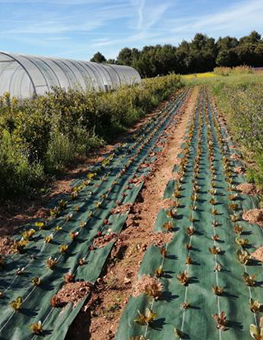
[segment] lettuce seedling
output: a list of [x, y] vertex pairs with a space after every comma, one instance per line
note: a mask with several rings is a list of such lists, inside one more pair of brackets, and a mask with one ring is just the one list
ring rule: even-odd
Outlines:
[[43, 332], [43, 328], [42, 323], [41, 321], [36, 322], [38, 323], [34, 323], [30, 325], [30, 329], [32, 332], [33, 333], [39, 335]]
[[209, 249], [210, 253], [213, 255], [219, 254], [220, 252], [220, 248], [215, 246], [214, 246], [210, 248]]
[[177, 276], [178, 281], [182, 283], [185, 286], [187, 286], [189, 281], [189, 275], [187, 271], [186, 271], [179, 273]]
[[212, 286], [212, 290], [214, 294], [219, 296], [223, 294], [224, 292], [224, 288], [219, 286]]
[[74, 281], [75, 277], [75, 275], [73, 273], [69, 272], [64, 275], [64, 279], [65, 283], [69, 283]]
[[49, 257], [46, 261], [46, 266], [51, 269], [54, 269], [56, 266], [58, 262], [57, 258], [55, 258]]
[[64, 244], [62, 244], [59, 246], [59, 250], [61, 254], [65, 254], [66, 253], [68, 249], [68, 245]]
[[217, 325], [217, 328], [220, 330], [225, 331], [227, 328], [226, 329], [227, 323], [226, 315], [224, 311], [220, 311], [222, 312], [218, 315], [219, 314], [212, 315], [212, 316], [215, 321]]
[[161, 266], [159, 266], [158, 269], [157, 268], [154, 272], [154, 275], [157, 277], [161, 277], [163, 274], [163, 267]]
[[147, 296], [148, 297], [153, 300], [157, 300], [161, 297], [162, 293], [163, 286], [161, 282], [152, 282], [151, 284], [147, 284], [145, 288], [145, 293]]
[[193, 235], [195, 231], [195, 228], [191, 226], [187, 228], [186, 231], [186, 232], [189, 237]]
[[261, 306], [261, 302], [260, 304], [257, 300], [253, 300], [252, 297], [249, 301], [249, 306], [250, 310], [254, 313], [256, 313], [260, 312]]
[[258, 340], [263, 340], [263, 321], [261, 317], [259, 326], [257, 326], [253, 324], [250, 325], [250, 334], [253, 339]]
[[147, 307], [144, 314], [139, 311], [138, 310], [138, 314], [137, 318], [133, 321], [141, 325], [146, 325], [146, 326], [150, 325], [151, 322], [159, 316], [152, 310], [148, 308]]
[[35, 277], [31, 279], [31, 283], [35, 286], [39, 286], [41, 283], [41, 279], [39, 277]]
[[167, 257], [167, 253], [168, 253], [166, 248], [164, 246], [160, 248], [160, 252], [163, 258]]
[[254, 278], [255, 280], [255, 275], [251, 276], [247, 273], [245, 272], [244, 271], [243, 278], [247, 286], [253, 286], [255, 285], [255, 281]]
[[51, 243], [53, 240], [53, 234], [51, 234], [49, 235], [44, 238], [44, 242], [47, 243]]
[[244, 239], [239, 237], [236, 237], [235, 240], [236, 244], [237, 244], [242, 247], [246, 247], [244, 246], [248, 245], [249, 241], [248, 239]]
[[171, 231], [173, 231], [173, 223], [170, 221], [165, 223], [162, 225], [162, 228], [170, 232]]
[[15, 300], [10, 303], [10, 307], [15, 311], [16, 311], [16, 312], [21, 310], [23, 302], [23, 298], [21, 297], [17, 297], [16, 300]]
[[243, 231], [243, 227], [238, 225], [239, 224], [235, 224], [233, 229], [235, 233], [240, 235], [242, 232]]

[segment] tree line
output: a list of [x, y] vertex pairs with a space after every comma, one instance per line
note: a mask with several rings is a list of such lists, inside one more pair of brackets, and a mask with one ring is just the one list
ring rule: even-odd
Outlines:
[[115, 59], [107, 59], [98, 51], [91, 59], [91, 61], [100, 62], [105, 62], [115, 64], [131, 66], [138, 70], [142, 77], [154, 77], [158, 75], [165, 75], [171, 73], [177, 73], [181, 74], [205, 72], [213, 70], [217, 66], [235, 67], [241, 65], [246, 65], [254, 67], [259, 67], [263, 66], [263, 39], [257, 31], [252, 31], [250, 34], [239, 39], [230, 36], [220, 37], [217, 41], [213, 38], [198, 32], [190, 42], [184, 40], [176, 47], [170, 44], [150, 46], [144, 46], [141, 51], [136, 48], [130, 48], [126, 47], [121, 50]]

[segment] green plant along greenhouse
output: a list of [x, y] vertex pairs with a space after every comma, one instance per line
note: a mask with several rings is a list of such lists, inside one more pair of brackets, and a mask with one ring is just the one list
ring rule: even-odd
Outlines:
[[117, 65], [105, 64], [83, 61], [79, 61], [68, 59], [45, 57], [34, 56], [11, 53], [4, 52], [0, 52], [0, 97], [6, 92], [9, 92], [11, 95], [20, 99], [31, 98], [35, 95], [43, 95], [51, 90], [55, 86], [66, 89], [71, 88], [79, 88], [85, 90], [100, 90], [105, 91], [117, 88], [122, 85], [131, 85], [141, 82], [140, 74], [134, 69], [130, 67]]

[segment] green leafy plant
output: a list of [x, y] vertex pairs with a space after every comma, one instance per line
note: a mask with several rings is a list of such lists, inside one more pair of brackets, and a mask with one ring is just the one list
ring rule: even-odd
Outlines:
[[35, 277], [31, 279], [31, 283], [35, 286], [39, 286], [41, 283], [41, 279], [39, 277]]
[[213, 255], [219, 254], [220, 252], [220, 248], [215, 246], [214, 246], [210, 248], [209, 249], [210, 253]]
[[163, 288], [163, 286], [161, 282], [156, 282], [157, 280], [157, 278], [155, 282], [154, 280], [151, 284], [147, 284], [145, 288], [145, 293], [150, 299], [157, 300], [161, 297]]
[[195, 231], [195, 228], [192, 226], [188, 227], [187, 226], [186, 232], [189, 237], [193, 235]]
[[255, 275], [251, 276], [249, 274], [245, 272], [244, 271], [243, 278], [247, 286], [254, 286], [255, 284]]
[[80, 232], [76, 232], [70, 231], [70, 237], [73, 241], [74, 240], [78, 237], [79, 233]]
[[166, 248], [163, 246], [160, 248], [160, 252], [163, 258], [167, 257], [167, 253], [168, 253]]
[[212, 286], [212, 290], [214, 294], [219, 296], [223, 294], [224, 292], [224, 288], [219, 286]]
[[192, 258], [189, 256], [187, 256], [185, 262], [186, 265], [191, 265], [193, 262]]
[[61, 244], [59, 247], [59, 249], [60, 253], [65, 254], [66, 253], [68, 249], [68, 245], [64, 244]]
[[253, 324], [250, 325], [250, 334], [253, 339], [258, 340], [263, 340], [263, 321], [261, 317], [260, 321], [259, 326], [257, 326]]
[[233, 229], [235, 233], [240, 235], [242, 233], [243, 229], [243, 227], [237, 224], [235, 224]]
[[24, 252], [25, 247], [28, 242], [29, 241], [22, 238], [20, 241], [18, 241], [14, 240], [14, 242], [12, 246], [13, 251], [16, 253], [20, 253], [20, 254]]
[[164, 271], [163, 272], [163, 268], [164, 267], [160, 266], [154, 271], [154, 275], [157, 277], [161, 277], [162, 276]]
[[164, 228], [165, 230], [171, 232], [169, 231], [173, 231], [173, 223], [170, 221], [165, 223], [162, 225], [163, 230]]
[[39, 335], [43, 332], [43, 328], [42, 323], [41, 321], [36, 322], [38, 323], [34, 323], [30, 325], [30, 329], [32, 332], [33, 333]]
[[249, 241], [248, 239], [240, 238], [241, 237], [236, 237], [235, 240], [236, 244], [237, 244], [242, 247], [244, 247], [248, 245]]
[[212, 316], [216, 323], [216, 326], [219, 330], [224, 331], [227, 329], [227, 322], [226, 315], [224, 311], [221, 311], [220, 314], [218, 314], [212, 315]]
[[245, 265], [248, 264], [248, 263], [251, 258], [251, 256], [248, 251], [244, 250], [237, 250], [237, 256], [240, 263]]
[[189, 282], [189, 275], [187, 271], [186, 271], [179, 273], [177, 276], [178, 281], [181, 283], [183, 284], [181, 285], [187, 286]]
[[249, 301], [249, 306], [250, 310], [254, 313], [256, 313], [260, 312], [262, 304], [257, 301], [258, 300], [253, 300], [252, 297]]
[[167, 217], [171, 218], [175, 218], [177, 215], [177, 209], [173, 208], [171, 209], [169, 209], [166, 213]]
[[186, 302], [185, 302], [181, 304], [181, 308], [183, 309], [187, 309], [190, 308], [190, 303]]
[[58, 262], [57, 258], [55, 258], [49, 257], [46, 261], [46, 266], [51, 269], [54, 269], [56, 266]]
[[158, 316], [154, 311], [148, 308], [147, 307], [144, 314], [139, 311], [138, 310], [138, 315], [135, 319], [134, 321], [139, 324], [142, 325], [146, 325], [146, 326], [150, 325], [150, 323], [154, 321]]
[[23, 302], [23, 298], [21, 297], [17, 297], [16, 300], [15, 300], [10, 303], [10, 307], [15, 311], [16, 311], [16, 312], [21, 310]]
[[53, 240], [53, 234], [51, 234], [49, 235], [44, 238], [44, 242], [47, 243], [51, 243]]

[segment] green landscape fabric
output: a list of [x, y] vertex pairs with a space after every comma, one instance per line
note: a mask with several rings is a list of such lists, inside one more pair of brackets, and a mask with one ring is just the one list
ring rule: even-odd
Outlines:
[[[51, 202], [50, 209], [54, 210], [62, 200], [68, 204], [57, 216], [50, 218], [42, 230], [36, 232], [32, 239], [26, 246], [24, 253], [4, 256], [5, 264], [1, 271], [0, 284], [0, 290], [2, 294], [0, 301], [0, 340], [26, 340], [38, 338], [56, 339], [63, 340], [70, 325], [82, 307], [88, 297], [75, 306], [67, 304], [63, 309], [51, 307], [50, 300], [62, 286], [64, 282], [63, 276], [68, 272], [74, 273], [77, 280], [82, 280], [95, 283], [100, 274], [114, 243], [112, 242], [103, 248], [92, 250], [93, 241], [100, 231], [104, 234], [113, 232], [120, 233], [129, 213], [111, 214], [111, 210], [116, 207], [116, 202], [121, 205], [134, 202], [144, 183], [143, 177], [149, 172], [149, 166], [140, 167], [142, 163], [149, 164], [156, 158], [150, 152], [161, 150], [156, 144], [164, 134], [165, 130], [176, 117], [178, 110], [190, 92], [186, 90], [173, 101], [149, 124], [145, 124], [135, 138], [131, 138], [128, 142], [115, 148], [112, 153], [105, 157], [104, 161], [93, 166], [87, 177], [73, 181], [76, 197], [71, 200], [69, 196], [61, 195]], [[23, 297], [22, 310], [15, 312], [8, 304], [18, 297]], [[30, 330], [30, 325], [39, 321], [41, 319], [43, 326], [43, 331], [41, 335], [35, 335]], [[56, 258], [59, 264], [53, 269], [47, 268], [46, 261], [49, 257]], [[41, 278], [40, 286], [33, 286], [30, 280], [34, 278]], [[32, 224], [27, 225], [23, 230], [38, 229], [33, 220]], [[136, 177], [142, 177], [141, 181], [136, 185], [129, 182]], [[68, 246], [66, 253], [61, 253], [59, 248], [62, 244]], [[54, 239], [49, 243], [45, 243], [44, 239], [52, 234]], [[73, 240], [69, 235], [73, 233], [80, 232]], [[85, 258], [85, 265], [79, 265], [79, 260]], [[104, 225], [105, 219], [110, 222]], [[16, 236], [17, 242], [21, 238]], [[17, 271], [22, 272], [18, 276]]]
[[[263, 278], [262, 263], [251, 259], [249, 263], [245, 265], [239, 262], [236, 253], [240, 248], [235, 241], [237, 235], [233, 229], [235, 224], [231, 219], [230, 205], [228, 186], [224, 173], [223, 160], [212, 119], [212, 116], [217, 117], [216, 112], [211, 106], [204, 92], [199, 99], [199, 108], [195, 114], [195, 123], [194, 136], [191, 143], [189, 160], [180, 191], [180, 202], [175, 218], [170, 217], [167, 210], [161, 209], [156, 220], [154, 227], [154, 232], [165, 232], [163, 227], [166, 222], [173, 222], [173, 240], [166, 247], [168, 255], [163, 259], [159, 248], [152, 245], [147, 250], [140, 268], [138, 279], [144, 275], [154, 276], [155, 270], [162, 265], [163, 273], [159, 279], [163, 286], [163, 292], [161, 298], [156, 301], [152, 302], [143, 293], [138, 297], [131, 297], [123, 313], [117, 334], [116, 340], [144, 339], [155, 340], [174, 339], [179, 338], [197, 340], [205, 339], [214, 340], [250, 340], [249, 327], [251, 323], [258, 324], [261, 313], [257, 314], [252, 313], [249, 307], [250, 298], [262, 302], [262, 288]], [[202, 150], [200, 169], [197, 180], [200, 190], [195, 204], [197, 208], [193, 212], [190, 208], [193, 189], [193, 172], [197, 150], [198, 115], [201, 115], [204, 123], [205, 108], [207, 109], [215, 148], [216, 187], [217, 191], [215, 195], [217, 214], [211, 215], [211, 173], [209, 166], [207, 132], [209, 127], [204, 124], [201, 142]], [[236, 215], [239, 215], [238, 225], [243, 227], [241, 238], [248, 239], [248, 244], [245, 249], [251, 252], [263, 245], [263, 237], [261, 228], [257, 225], [248, 223], [242, 219], [242, 210], [252, 209], [258, 206], [258, 198], [239, 193], [237, 198], [233, 202], [240, 206]], [[150, 308], [159, 316], [147, 326], [140, 325], [134, 321], [138, 315], [138, 311], [144, 313], [146, 308]], [[221, 310], [225, 312], [227, 320], [226, 331], [218, 330], [212, 315], [219, 314]], [[178, 181], [169, 181], [165, 191], [164, 198], [174, 198], [174, 191]], [[189, 283], [186, 287], [177, 279], [177, 275], [184, 272], [188, 268], [189, 272]], [[245, 272], [255, 277], [256, 283], [253, 287], [246, 286], [242, 276]], [[189, 242], [189, 236], [185, 231], [191, 224], [195, 230], [191, 238], [191, 249], [187, 250], [186, 246]], [[212, 290], [212, 286], [224, 287], [224, 291], [221, 296], [215, 295]], [[233, 174], [234, 185], [244, 182], [244, 177]], [[220, 248], [219, 254], [213, 255], [208, 250], [215, 245]], [[234, 151], [227, 144], [227, 154], [229, 158]], [[190, 255], [192, 259], [192, 265], [186, 265], [185, 260]], [[214, 229], [219, 237], [216, 243], [212, 238]], [[232, 160], [232, 168], [241, 162]], [[181, 308], [184, 303], [190, 303], [189, 308]], [[218, 223], [217, 228], [211, 228], [213, 221]], [[226, 137], [226, 131], [221, 127], [221, 134]], [[190, 222], [189, 217], [192, 213], [195, 222]], [[215, 268], [219, 264], [220, 270]], [[176, 334], [175, 329], [181, 331]]]

